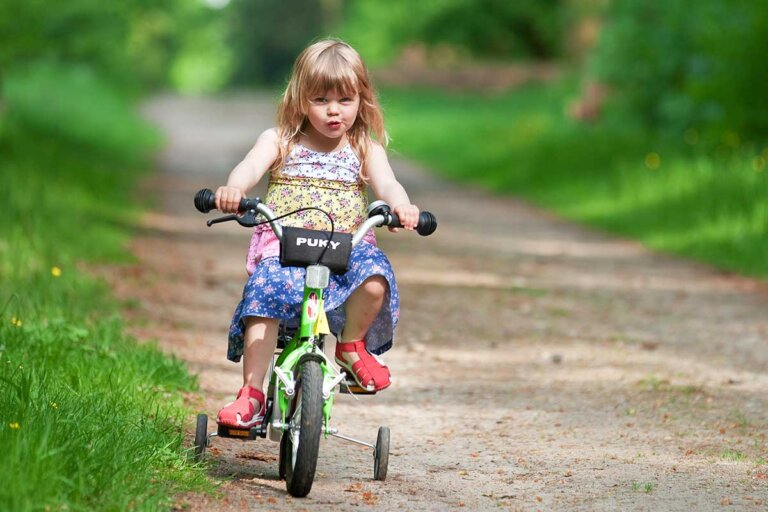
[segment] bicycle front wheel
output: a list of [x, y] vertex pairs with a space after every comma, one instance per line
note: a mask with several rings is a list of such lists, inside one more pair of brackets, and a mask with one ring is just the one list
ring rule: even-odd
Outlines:
[[323, 375], [319, 362], [312, 360], [307, 360], [300, 365], [295, 398], [293, 404], [288, 429], [283, 433], [280, 449], [280, 472], [285, 474], [287, 491], [294, 497], [304, 497], [310, 492], [315, 474], [323, 423]]

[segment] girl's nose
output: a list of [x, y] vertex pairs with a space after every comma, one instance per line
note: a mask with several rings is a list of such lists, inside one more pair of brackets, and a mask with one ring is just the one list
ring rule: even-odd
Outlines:
[[329, 115], [332, 114], [338, 114], [339, 110], [338, 105], [333, 102], [329, 102], [328, 105], [327, 111]]

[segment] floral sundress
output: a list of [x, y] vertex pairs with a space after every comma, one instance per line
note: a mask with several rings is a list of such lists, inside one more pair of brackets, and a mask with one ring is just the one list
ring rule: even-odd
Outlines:
[[[271, 176], [265, 201], [278, 216], [302, 207], [315, 206], [329, 212], [333, 218], [335, 231], [354, 232], [366, 217], [367, 197], [365, 185], [359, 178], [360, 162], [349, 145], [333, 153], [317, 152], [297, 143], [280, 173]], [[245, 266], [250, 276], [244, 288], [242, 299], [236, 308], [229, 330], [227, 359], [238, 362], [243, 354], [245, 325], [243, 319], [251, 316], [281, 319], [284, 326], [290, 328], [296, 327], [300, 321], [305, 269], [300, 267], [282, 267], [279, 262], [279, 241], [267, 224], [255, 227]], [[382, 308], [366, 334], [366, 347], [372, 354], [382, 354], [391, 348], [394, 330], [399, 318], [399, 298], [393, 271], [388, 259], [377, 245], [372, 229], [352, 251], [349, 269], [344, 275], [331, 275], [329, 286], [325, 291], [324, 304], [331, 330], [338, 338], [345, 322], [344, 301], [370, 276], [381, 275], [389, 285]], [[309, 210], [285, 218], [280, 221], [282, 225], [327, 230], [331, 229], [328, 217], [315, 210]]]

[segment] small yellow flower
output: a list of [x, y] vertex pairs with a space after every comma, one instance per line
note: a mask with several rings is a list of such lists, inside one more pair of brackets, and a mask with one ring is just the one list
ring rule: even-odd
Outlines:
[[762, 172], [764, 169], [766, 165], [766, 160], [763, 156], [758, 156], [753, 158], [752, 163], [753, 170], [756, 172]]
[[13, 325], [17, 327], [21, 327], [23, 324], [22, 320], [14, 316], [11, 319], [12, 326]]
[[9, 427], [14, 430], [18, 430], [20, 428], [20, 424], [17, 422], [11, 422], [10, 424], [9, 422]]
[[55, 277], [60, 277], [62, 273], [61, 269], [59, 267], [55, 266], [51, 268], [51, 274]]
[[646, 155], [645, 160], [645, 164], [647, 168], [652, 169], [658, 169], [661, 164], [661, 158], [659, 154], [655, 152], [651, 152]]
[[55, 402], [51, 402], [50, 404], [53, 409], [58, 409], [58, 404]]

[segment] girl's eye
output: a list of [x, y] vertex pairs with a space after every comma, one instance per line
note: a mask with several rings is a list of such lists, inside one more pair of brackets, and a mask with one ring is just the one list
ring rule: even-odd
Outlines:
[[318, 104], [325, 103], [326, 101], [327, 100], [323, 97], [318, 97], [311, 100], [312, 102]]

